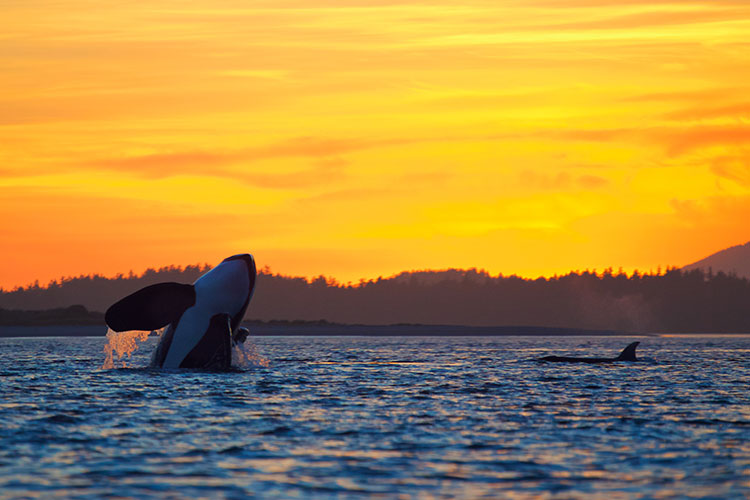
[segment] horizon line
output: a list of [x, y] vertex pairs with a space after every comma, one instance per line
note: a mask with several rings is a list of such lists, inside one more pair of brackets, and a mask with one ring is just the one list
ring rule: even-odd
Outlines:
[[[683, 266], [669, 265], [657, 266], [656, 271], [652, 268], [647, 271], [635, 267], [631, 268], [608, 266], [598, 272], [598, 268], [571, 269], [563, 273], [531, 275], [525, 275], [517, 273], [505, 274], [501, 272], [494, 275], [484, 268], [474, 267], [461, 268], [457, 267], [452, 267], [432, 269], [430, 268], [403, 270], [386, 276], [382, 275], [368, 278], [361, 278], [357, 281], [341, 281], [334, 276], [322, 274], [306, 276], [287, 274], [275, 272], [267, 265], [257, 270], [258, 275], [274, 276], [291, 279], [304, 279], [309, 285], [322, 277], [329, 286], [357, 287], [370, 282], [393, 279], [405, 274], [428, 273], [440, 273], [452, 271], [467, 273], [472, 271], [478, 274], [486, 275], [489, 279], [506, 278], [518, 278], [531, 281], [539, 279], [551, 279], [567, 276], [574, 274], [580, 275], [587, 274], [602, 277], [608, 274], [615, 276], [624, 276], [631, 278], [637, 274], [643, 276], [660, 276], [671, 270], [681, 270], [695, 263]], [[77, 279], [96, 278], [111, 280], [120, 278], [131, 279], [139, 279], [150, 273], [156, 273], [173, 270], [182, 272], [190, 268], [196, 268], [203, 273], [215, 267], [207, 263], [206, 264], [169, 265], [158, 267], [149, 267], [137, 274], [131, 269], [127, 273], [121, 272], [108, 276], [99, 273], [95, 273], [64, 276], [51, 280], [44, 284], [39, 283], [39, 279], [24, 285], [17, 285], [11, 288], [0, 285], [0, 293], [5, 293], [36, 288], [47, 289], [51, 286], [66, 283]]]

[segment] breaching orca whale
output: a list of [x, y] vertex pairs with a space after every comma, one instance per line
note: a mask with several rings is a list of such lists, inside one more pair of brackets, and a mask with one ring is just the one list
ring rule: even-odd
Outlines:
[[600, 363], [603, 363], [619, 361], [637, 361], [635, 353], [636, 353], [636, 348], [640, 342], [633, 342], [622, 351], [618, 357], [614, 358], [593, 358], [577, 357], [555, 356], [547, 356], [539, 359], [539, 361], [560, 362]]
[[231, 355], [232, 343], [243, 343], [248, 334], [248, 330], [239, 327], [253, 294], [256, 278], [256, 266], [251, 254], [239, 254], [225, 259], [217, 266], [197, 279], [193, 285], [170, 282], [148, 286], [116, 302], [105, 312], [105, 321], [109, 328], [118, 332], [133, 330], [158, 330], [168, 325], [152, 357], [151, 365], [155, 367], [180, 368], [228, 369], [231, 365]]

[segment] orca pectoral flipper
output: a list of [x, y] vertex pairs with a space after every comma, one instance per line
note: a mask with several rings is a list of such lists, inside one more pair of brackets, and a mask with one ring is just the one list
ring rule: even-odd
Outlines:
[[113, 331], [142, 330], [155, 330], [163, 327], [177, 319], [184, 311], [195, 303], [196, 295], [193, 285], [183, 284], [172, 282], [166, 282], [145, 287], [125, 297], [111, 306], [105, 313], [105, 322]]
[[231, 315], [223, 313], [214, 315], [211, 319], [208, 328], [200, 340], [179, 365], [180, 368], [199, 368], [213, 370], [228, 370], [231, 366], [231, 344], [232, 340]]
[[240, 327], [233, 332], [232, 336], [232, 340], [234, 344], [238, 345], [244, 343], [250, 333], [248, 329], [244, 327]]

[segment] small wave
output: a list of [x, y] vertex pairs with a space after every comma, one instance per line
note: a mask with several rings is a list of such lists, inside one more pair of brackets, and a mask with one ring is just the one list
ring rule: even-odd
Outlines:
[[80, 422], [78, 418], [70, 415], [64, 414], [56, 414], [51, 416], [47, 417], [40, 418], [39, 421], [50, 423], [59, 424], [71, 424]]
[[226, 448], [219, 451], [219, 454], [224, 454], [233, 455], [240, 454], [244, 452], [244, 448], [240, 446], [231, 446]]
[[285, 425], [281, 425], [274, 428], [265, 430], [258, 432], [259, 435], [285, 435], [290, 433], [294, 430], [290, 427]]
[[692, 419], [690, 420], [685, 420], [684, 423], [686, 424], [702, 426], [708, 426], [725, 425], [745, 427], [750, 426], [750, 421], [746, 421], [738, 420], [735, 421], [731, 420], [719, 419]]

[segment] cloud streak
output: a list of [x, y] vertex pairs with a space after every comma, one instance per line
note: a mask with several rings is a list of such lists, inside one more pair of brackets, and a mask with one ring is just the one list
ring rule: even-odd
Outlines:
[[[120, 171], [148, 178], [163, 178], [180, 175], [206, 175], [235, 178], [266, 187], [282, 186], [292, 184], [303, 185], [305, 179], [325, 178], [330, 171], [346, 165], [343, 155], [371, 149], [402, 145], [416, 142], [412, 139], [381, 139], [375, 140], [298, 137], [262, 146], [231, 151], [193, 151], [152, 154], [92, 160], [87, 166]], [[279, 158], [301, 158], [314, 160], [313, 169], [305, 173], [278, 174], [258, 173], [253, 170], [237, 169], [232, 170], [226, 167], [238, 164], [251, 165], [255, 162]], [[317, 170], [325, 171], [319, 175], [313, 172]]]

